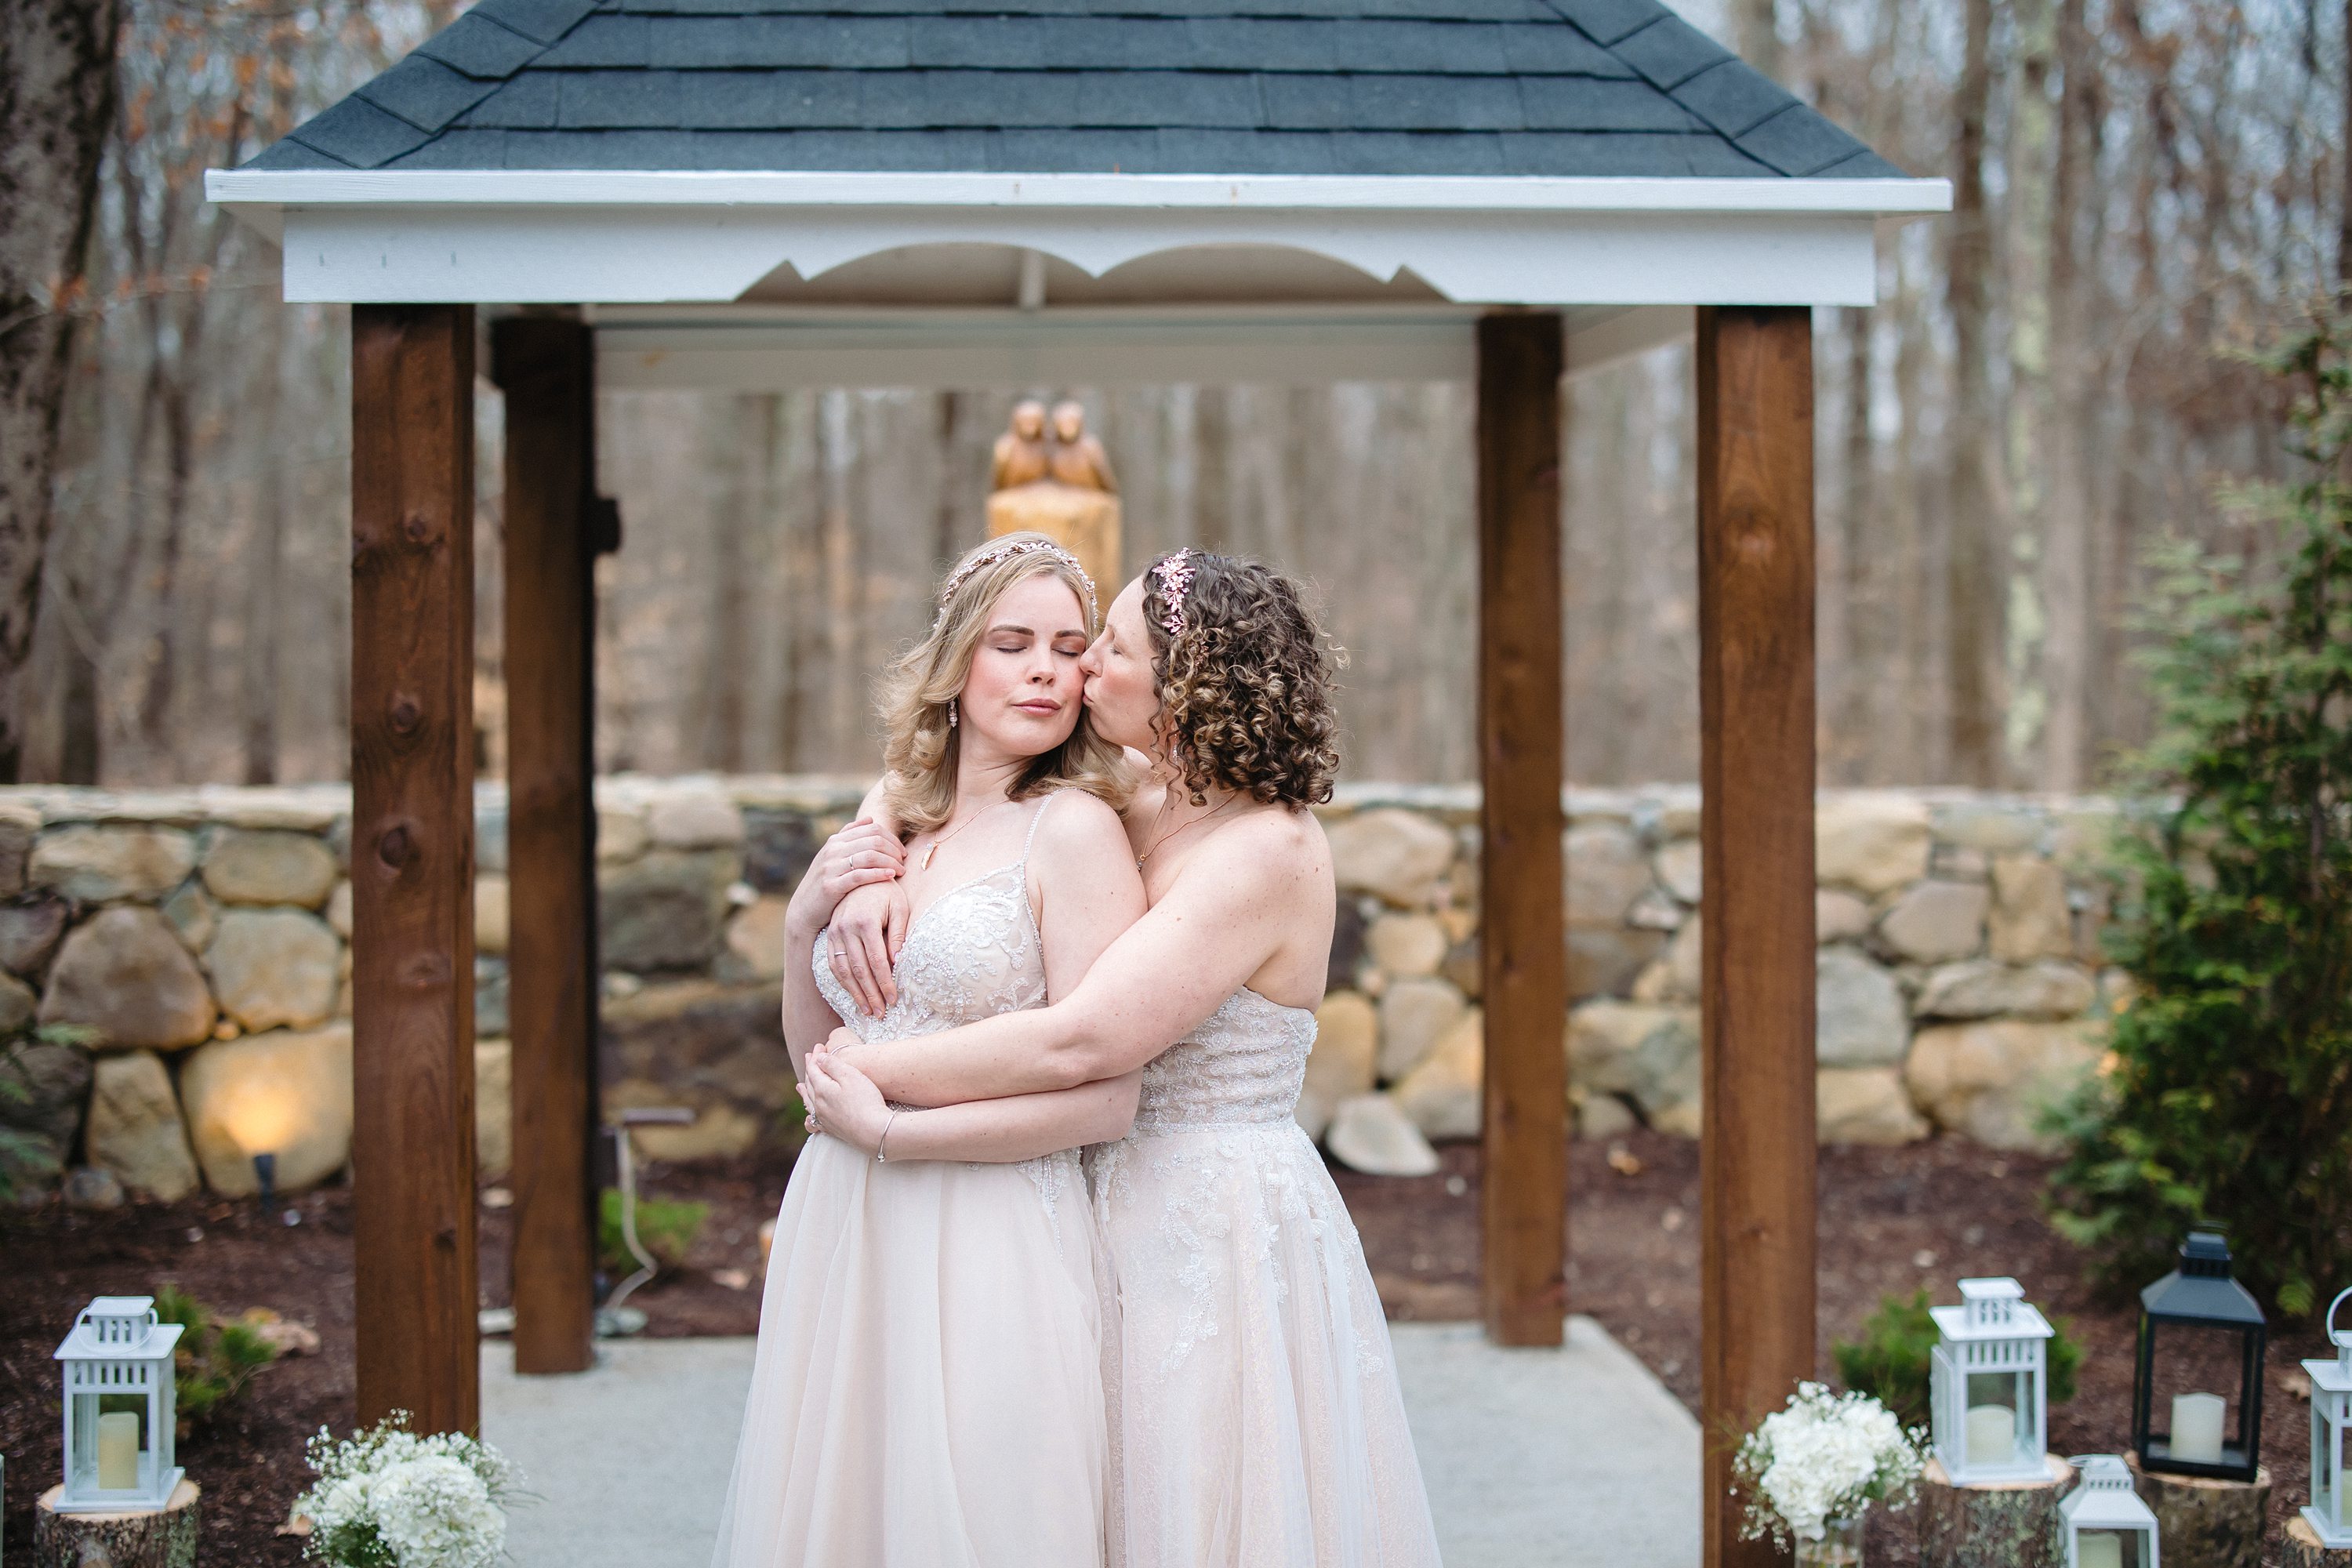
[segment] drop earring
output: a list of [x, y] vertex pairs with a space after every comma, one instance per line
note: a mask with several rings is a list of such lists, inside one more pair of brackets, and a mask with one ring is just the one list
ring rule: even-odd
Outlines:
[[948, 721], [950, 729], [956, 728], [959, 722], [957, 700], [951, 698], [948, 707]]

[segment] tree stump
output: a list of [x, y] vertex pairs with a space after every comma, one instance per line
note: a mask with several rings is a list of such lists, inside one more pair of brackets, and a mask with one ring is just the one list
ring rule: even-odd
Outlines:
[[2284, 1532], [2279, 1568], [2352, 1568], [2352, 1549], [2328, 1549], [2321, 1545], [2317, 1534], [2306, 1520], [2297, 1516], [2288, 1523]]
[[2261, 1568], [2272, 1481], [2266, 1467], [2249, 1483], [2141, 1470], [2136, 1456], [2129, 1456], [2138, 1492], [2158, 1517], [2160, 1551], [2165, 1568]]
[[2056, 1456], [2044, 1456], [2049, 1476], [2042, 1480], [1953, 1485], [1937, 1458], [1928, 1458], [1919, 1485], [1920, 1568], [2063, 1568], [2064, 1558], [2058, 1508], [2061, 1493], [2074, 1473], [2071, 1466]]
[[33, 1568], [194, 1568], [198, 1536], [200, 1488], [184, 1478], [160, 1511], [61, 1513], [55, 1508], [63, 1488], [55, 1485], [37, 1500], [35, 1525]]

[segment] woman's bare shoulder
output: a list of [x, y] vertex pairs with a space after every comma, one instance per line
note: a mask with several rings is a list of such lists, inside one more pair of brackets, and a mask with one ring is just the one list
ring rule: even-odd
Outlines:
[[1328, 839], [1311, 810], [1278, 806], [1247, 812], [1213, 835], [1196, 858], [1203, 869], [1213, 869], [1222, 877], [1249, 868], [1271, 880], [1286, 881], [1303, 878], [1327, 881], [1330, 879], [1331, 858]]
[[1059, 854], [1104, 850], [1114, 846], [1123, 857], [1128, 853], [1129, 842], [1126, 826], [1119, 811], [1107, 801], [1077, 789], [1061, 791], [1053, 798], [1037, 826], [1034, 848]]

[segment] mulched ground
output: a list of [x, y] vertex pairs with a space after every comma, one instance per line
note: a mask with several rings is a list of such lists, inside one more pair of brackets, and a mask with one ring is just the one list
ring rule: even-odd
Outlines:
[[[181, 1459], [205, 1488], [205, 1561], [247, 1568], [299, 1562], [299, 1542], [274, 1535], [307, 1477], [299, 1460], [303, 1439], [323, 1423], [342, 1429], [352, 1420], [349, 1195], [333, 1188], [300, 1199], [290, 1228], [246, 1205], [205, 1201], [72, 1215], [57, 1206], [0, 1214], [0, 1448], [8, 1458], [4, 1539], [9, 1553], [29, 1551], [31, 1500], [58, 1479], [58, 1384], [50, 1353], [74, 1312], [100, 1291], [145, 1290], [168, 1279], [222, 1309], [264, 1306], [319, 1331], [322, 1352], [287, 1360], [258, 1375], [246, 1398], [181, 1445]], [[1883, 1297], [1926, 1286], [1941, 1300], [1965, 1274], [2014, 1274], [2045, 1311], [2069, 1319], [2088, 1350], [2076, 1400], [2052, 1412], [2052, 1447], [2057, 1453], [2120, 1450], [2127, 1440], [2133, 1318], [2128, 1306], [2092, 1299], [2075, 1250], [2042, 1222], [2034, 1204], [2045, 1164], [1946, 1139], [1897, 1150], [1824, 1150], [1821, 1168], [1822, 1366], [1832, 1338], [1850, 1337]], [[1695, 1410], [1698, 1395], [1698, 1152], [1690, 1142], [1637, 1131], [1610, 1143], [1578, 1143], [1572, 1152], [1570, 1307], [1600, 1321]], [[1438, 1175], [1405, 1181], [1338, 1173], [1392, 1318], [1424, 1321], [1476, 1315], [1476, 1147], [1453, 1145]], [[683, 1267], [636, 1294], [653, 1335], [737, 1334], [757, 1328], [757, 1226], [773, 1214], [788, 1171], [780, 1162], [744, 1161], [720, 1167], [650, 1169], [644, 1183], [649, 1194], [709, 1202], [712, 1215]], [[2297, 1358], [2319, 1353], [2314, 1333], [2273, 1340], [2263, 1448], [2274, 1479], [2274, 1523], [2305, 1500], [2307, 1405], [2292, 1385]], [[491, 1188], [482, 1215], [484, 1305], [502, 1305], [509, 1212]], [[1875, 1529], [1873, 1562], [1897, 1568], [1916, 1561], [1904, 1519]]]

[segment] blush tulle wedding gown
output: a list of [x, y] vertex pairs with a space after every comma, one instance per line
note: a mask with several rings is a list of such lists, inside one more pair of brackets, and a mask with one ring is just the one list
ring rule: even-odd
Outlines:
[[1128, 1568], [1432, 1568], [1439, 1559], [1423, 1484], [1406, 1421], [1384, 1316], [1354, 1227], [1322, 1159], [1292, 1117], [1317, 1027], [1311, 1011], [1276, 1005], [1245, 987], [1146, 1068], [1137, 1123], [1129, 1138], [1090, 1152], [1094, 1202], [1118, 1289], [1105, 1376], [1111, 1405], [1113, 1560]]
[[[814, 1136], [801, 1152], [786, 1190], [772, 1248], [750, 1394], [713, 1568], [1084, 1568], [1104, 1561], [1107, 1445], [1100, 1313], [1108, 1288], [1076, 1150], [1015, 1164], [877, 1161], [835, 1139]], [[822, 936], [812, 957], [817, 984], [832, 1008], [868, 1042], [904, 1039], [1044, 1003], [1047, 993], [1039, 936], [1028, 893], [1024, 858], [955, 887], [915, 919], [896, 967], [898, 999], [878, 1021], [862, 1016], [829, 972]]]

